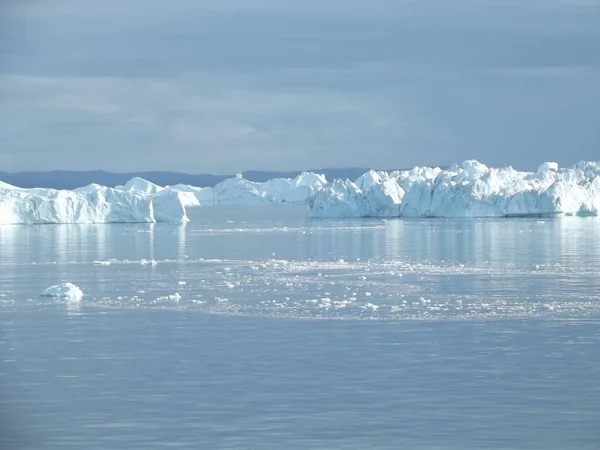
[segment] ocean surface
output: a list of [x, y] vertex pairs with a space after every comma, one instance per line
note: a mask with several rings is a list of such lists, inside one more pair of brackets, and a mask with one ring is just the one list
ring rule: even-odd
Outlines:
[[[412, 220], [338, 220], [306, 219], [303, 207], [211, 207], [192, 210], [190, 224], [141, 224], [0, 226], [0, 448], [81, 449], [237, 448], [241, 449], [600, 449], [600, 222], [599, 218]], [[80, 302], [38, 296], [46, 287], [63, 282], [74, 282], [85, 294]]]

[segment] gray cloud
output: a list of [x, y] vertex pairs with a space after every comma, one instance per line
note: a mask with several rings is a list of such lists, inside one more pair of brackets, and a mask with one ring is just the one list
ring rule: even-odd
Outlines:
[[581, 159], [597, 159], [600, 85], [599, 29], [600, 4], [590, 1], [514, 1], [403, 2], [387, 0], [338, 2], [254, 0], [106, 1], [95, 4], [71, 0], [40, 2], [9, 2], [2, 12], [0, 44], [0, 162], [4, 170], [67, 168], [125, 170], [163, 169], [227, 173], [248, 169], [297, 169], [328, 166], [404, 167], [420, 164], [445, 164], [465, 158], [477, 158], [489, 164], [532, 168], [542, 160], [556, 160], [564, 164]]

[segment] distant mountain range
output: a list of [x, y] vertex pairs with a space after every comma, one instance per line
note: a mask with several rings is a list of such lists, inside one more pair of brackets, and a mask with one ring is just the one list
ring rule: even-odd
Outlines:
[[[175, 172], [157, 171], [121, 173], [114, 173], [100, 170], [94, 171], [70, 171], [59, 170], [43, 172], [28, 171], [9, 173], [11, 172], [0, 172], [0, 181], [19, 187], [26, 188], [38, 187], [43, 188], [66, 189], [72, 189], [94, 183], [109, 186], [123, 185], [133, 177], [140, 177], [162, 186], [180, 184], [185, 184], [202, 187], [213, 186], [222, 181], [236, 175], [191, 174]], [[346, 168], [338, 169], [331, 168], [309, 170], [312, 172], [324, 174], [329, 181], [337, 178], [354, 180], [370, 169], [362, 168]], [[266, 171], [245, 171], [242, 176], [250, 181], [263, 182], [273, 178], [295, 178], [301, 171], [286, 172]]]

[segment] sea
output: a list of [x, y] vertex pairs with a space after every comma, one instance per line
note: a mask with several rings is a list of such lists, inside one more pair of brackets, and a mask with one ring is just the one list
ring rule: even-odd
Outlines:
[[[0, 448], [47, 449], [600, 449], [600, 219], [591, 217], [482, 219], [309, 219], [303, 206], [220, 207], [191, 209], [189, 224], [0, 225]], [[70, 281], [83, 291], [83, 299], [40, 297], [46, 287]]]

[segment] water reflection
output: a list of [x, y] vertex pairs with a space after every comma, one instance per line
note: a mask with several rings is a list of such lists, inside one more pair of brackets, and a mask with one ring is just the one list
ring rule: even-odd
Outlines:
[[81, 261], [102, 261], [112, 259], [127, 259], [135, 255], [147, 259], [166, 258], [179, 259], [185, 255], [186, 243], [186, 223], [182, 224], [102, 224], [80, 225], [69, 224], [59, 225], [0, 225], [0, 264], [29, 263], [61, 263]]
[[[284, 441], [292, 448], [482, 448], [591, 448], [598, 442], [599, 366], [598, 308], [588, 308], [585, 302], [600, 302], [600, 219], [594, 218], [483, 220], [309, 220], [293, 209], [237, 210], [200, 208], [190, 224], [133, 224], [0, 227], [1, 318], [0, 351], [4, 359], [0, 374], [0, 423], [9, 410], [23, 432], [43, 443], [22, 448], [111, 448], [179, 446], [189, 448], [281, 448]], [[73, 281], [85, 291], [83, 303], [69, 303], [36, 297], [43, 288], [61, 281]], [[563, 305], [563, 315], [549, 315], [554, 299]], [[310, 317], [353, 320], [271, 320], [275, 318]], [[142, 259], [159, 261], [157, 265], [139, 264]], [[175, 291], [182, 299], [168, 300]], [[344, 302], [338, 310], [330, 305]]]
[[409, 257], [414, 256], [419, 259], [477, 264], [486, 263], [515, 263], [520, 260], [524, 254], [536, 255], [535, 258], [541, 262], [558, 261], [578, 255], [590, 262], [598, 262], [600, 246], [600, 218], [591, 218], [568, 217], [564, 218], [543, 220], [521, 219], [481, 219], [397, 220], [389, 220], [385, 222], [386, 257]]
[[[524, 255], [535, 255], [536, 264], [556, 263], [561, 264], [574, 259], [585, 260], [587, 265], [597, 265], [600, 253], [600, 218], [521, 219], [387, 220], [370, 219], [358, 220], [311, 220], [305, 218], [292, 208], [282, 208], [281, 213], [289, 213], [289, 217], [276, 215], [277, 219], [270, 222], [261, 214], [258, 221], [246, 213], [242, 222], [231, 226], [228, 219], [219, 224], [215, 218], [205, 213], [194, 222], [186, 224], [123, 224], [0, 226], [0, 264], [31, 263], [62, 263], [73, 261], [141, 259], [181, 259], [197, 257], [245, 257], [253, 253], [258, 258], [271, 256], [301, 258], [402, 258], [475, 264], [517, 264]], [[235, 216], [221, 213], [226, 218]]]
[[[217, 276], [198, 261], [211, 260], [235, 261], [246, 269], [260, 261], [278, 260], [323, 262], [322, 266], [342, 260], [352, 263], [345, 272], [363, 277], [370, 264], [381, 279], [368, 286], [381, 301], [393, 302], [386, 297], [393, 292], [420, 292], [417, 298], [428, 293], [486, 296], [491, 292], [496, 299], [540, 300], [546, 303], [562, 298], [597, 301], [594, 295], [600, 284], [600, 218], [527, 219], [381, 220], [311, 220], [292, 208], [257, 210], [255, 215], [249, 210], [233, 212], [225, 208], [214, 208], [214, 215], [204, 213], [187, 224], [145, 224], [0, 226], [0, 262], [4, 292], [24, 300], [35, 298], [40, 291], [53, 284], [70, 281], [82, 286], [86, 295], [102, 297], [102, 292], [114, 293], [116, 279], [130, 296], [154, 286], [161, 290], [156, 296], [169, 296], [181, 290], [176, 280], [199, 278], [202, 283], [212, 279], [213, 286], [199, 287], [195, 295], [231, 297], [236, 290], [219, 291], [220, 286], [239, 286], [240, 299], [255, 282], [258, 290], [266, 280], [259, 273], [239, 274], [240, 280], [228, 279], [226, 274]], [[400, 279], [386, 263], [395, 261], [402, 262], [404, 271], [411, 271], [413, 278]], [[307, 279], [307, 295], [318, 296], [318, 285]], [[315, 275], [324, 270], [315, 268]]]

